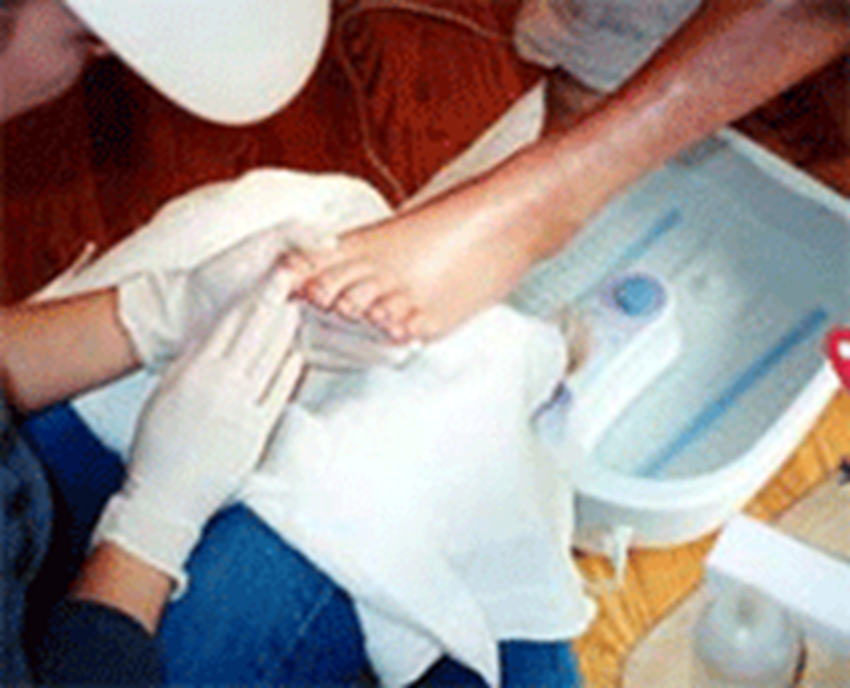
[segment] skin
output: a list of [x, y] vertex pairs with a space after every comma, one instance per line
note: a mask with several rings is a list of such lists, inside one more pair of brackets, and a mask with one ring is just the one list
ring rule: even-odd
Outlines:
[[70, 593], [72, 597], [100, 604], [117, 610], [139, 622], [151, 635], [155, 634], [174, 587], [174, 582], [169, 576], [113, 543], [105, 542], [97, 546], [84, 563]]
[[10, 42], [0, 56], [0, 72], [3, 76], [3, 87], [0, 91], [0, 120], [5, 121], [43, 104], [56, 99], [65, 93], [78, 81], [87, 62], [108, 53], [106, 46], [96, 40], [81, 22], [63, 5], [53, 0], [30, 0], [16, 11], [15, 28]]
[[304, 277], [303, 298], [352, 319], [366, 319], [399, 341], [440, 336], [482, 308], [506, 296], [531, 267], [564, 247], [606, 204], [637, 180], [710, 133], [747, 113], [847, 51], [850, 41], [850, 22], [845, 0], [719, 0], [708, 5], [639, 77], [568, 131], [554, 132], [484, 176], [420, 208], [346, 236], [337, 250], [292, 258], [291, 263]]
[[15, 407], [24, 412], [34, 411], [121, 376], [137, 368], [140, 364], [130, 340], [118, 321], [118, 297], [115, 289], [109, 289], [74, 298], [39, 304], [24, 304], [0, 309], [0, 368], [6, 380], [4, 393]]

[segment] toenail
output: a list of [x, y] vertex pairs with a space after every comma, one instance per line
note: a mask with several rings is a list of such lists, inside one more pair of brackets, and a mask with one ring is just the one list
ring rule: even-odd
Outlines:
[[327, 290], [323, 287], [315, 283], [309, 287], [309, 291], [311, 296], [315, 301], [324, 305], [327, 305], [327, 301], [329, 300], [329, 294]]

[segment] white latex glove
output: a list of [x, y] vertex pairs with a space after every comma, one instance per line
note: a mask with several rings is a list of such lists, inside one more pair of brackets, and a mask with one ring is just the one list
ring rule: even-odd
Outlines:
[[175, 578], [179, 589], [185, 586], [184, 564], [193, 549], [207, 520], [233, 495], [260, 460], [267, 441], [295, 387], [302, 368], [302, 357], [291, 348], [298, 322], [297, 307], [286, 302], [292, 285], [288, 274], [277, 270], [263, 285], [229, 312], [206, 341], [167, 367], [160, 386], [143, 411], [134, 442], [128, 476], [122, 491], [110, 500], [95, 532], [95, 542], [109, 539]]
[[203, 338], [226, 309], [244, 295], [270, 272], [282, 253], [293, 246], [316, 248], [322, 242], [316, 234], [305, 229], [301, 231], [292, 223], [286, 223], [250, 237], [190, 270], [155, 271], [138, 274], [119, 285], [119, 317], [145, 367], [155, 369], [177, 356], [192, 339]]

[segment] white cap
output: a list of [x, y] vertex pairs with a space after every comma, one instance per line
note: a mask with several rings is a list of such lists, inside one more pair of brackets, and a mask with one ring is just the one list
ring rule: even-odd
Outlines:
[[222, 124], [245, 124], [258, 121], [274, 113], [295, 96], [307, 80], [318, 62], [328, 29], [329, 19], [329, 0], [64, 0], [70, 9], [121, 58], [156, 88], [179, 105], [199, 116]]

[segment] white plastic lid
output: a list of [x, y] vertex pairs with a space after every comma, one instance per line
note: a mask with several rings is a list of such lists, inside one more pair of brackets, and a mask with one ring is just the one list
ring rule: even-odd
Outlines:
[[733, 585], [722, 589], [719, 595], [705, 610], [694, 630], [697, 686], [704, 686], [792, 686], [801, 657], [802, 643], [800, 632], [786, 611], [755, 590], [747, 587]]
[[246, 124], [258, 121], [272, 114], [293, 98], [304, 85], [318, 62], [329, 25], [329, 0], [65, 0], [70, 9], [120, 57], [163, 94], [195, 115], [223, 124]]

